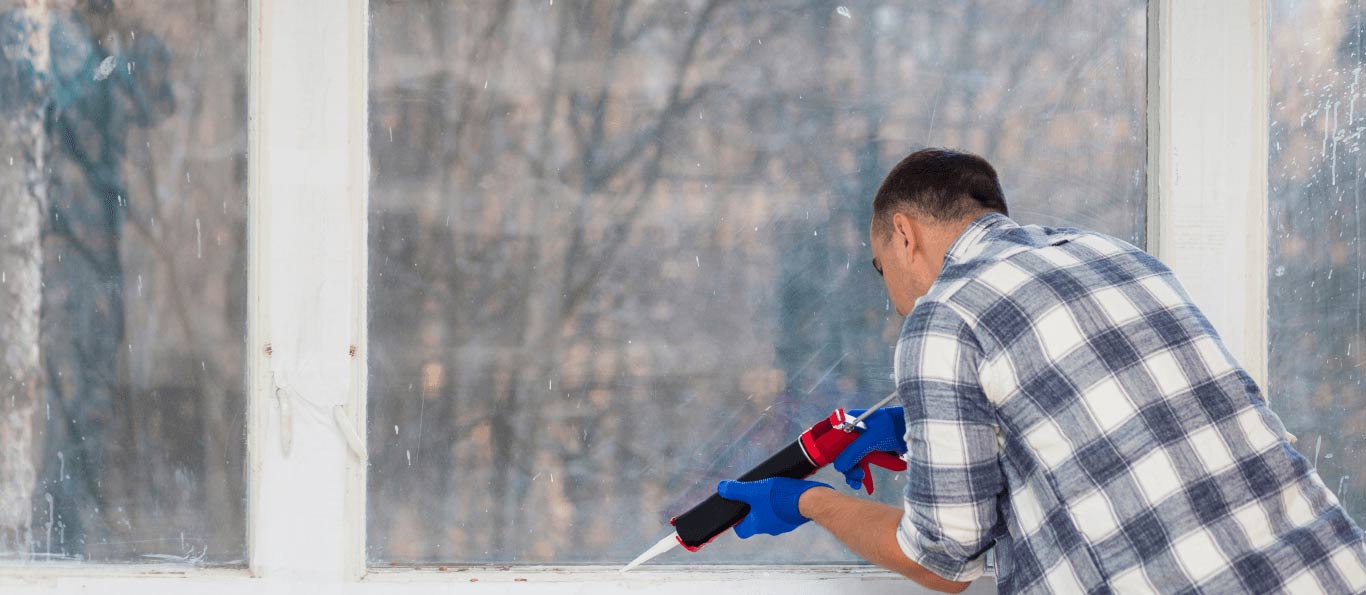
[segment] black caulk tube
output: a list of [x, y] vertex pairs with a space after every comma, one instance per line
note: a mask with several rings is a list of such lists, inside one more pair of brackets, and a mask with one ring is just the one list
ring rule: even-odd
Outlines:
[[[671, 521], [676, 530], [678, 539], [689, 551], [695, 551], [741, 521], [751, 511], [748, 504], [723, 498], [714, 492], [709, 498]], [[739, 481], [756, 481], [773, 477], [803, 479], [814, 473], [818, 468], [806, 455], [799, 438], [740, 477]]]
[[[869, 414], [885, 406], [898, 396], [894, 392], [853, 420], [847, 419], [844, 409], [837, 409], [827, 418], [810, 427], [795, 440], [738, 478], [745, 483], [779, 477], [801, 479], [808, 477], [824, 466], [831, 463], [859, 437], [860, 421]], [[725, 499], [714, 492], [710, 497], [686, 512], [669, 520], [676, 530], [620, 570], [625, 572], [667, 551], [676, 545], [681, 545], [690, 551], [696, 551], [744, 519], [751, 511], [747, 503]], [[858, 463], [863, 471], [863, 487], [870, 494], [874, 491], [869, 465], [876, 465], [894, 471], [904, 471], [907, 465], [893, 452], [874, 451], [865, 455]]]

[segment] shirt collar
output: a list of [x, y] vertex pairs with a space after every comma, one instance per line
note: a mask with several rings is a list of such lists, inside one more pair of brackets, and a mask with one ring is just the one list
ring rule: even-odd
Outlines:
[[988, 233], [994, 230], [1010, 227], [1017, 227], [1016, 223], [1007, 216], [1000, 213], [990, 212], [979, 217], [966, 228], [951, 245], [945, 256], [945, 262], [961, 262], [969, 259], [977, 254], [977, 248]]

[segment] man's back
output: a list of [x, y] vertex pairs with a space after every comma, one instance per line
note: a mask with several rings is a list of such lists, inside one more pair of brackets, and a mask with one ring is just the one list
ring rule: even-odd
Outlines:
[[[1127, 243], [1078, 230], [1018, 226], [1002, 215], [988, 215], [974, 222], [950, 250], [938, 280], [907, 319], [896, 357], [898, 384], [908, 410], [911, 467], [906, 514], [899, 537], [904, 550], [934, 562], [935, 551], [968, 557], [995, 540], [1001, 592], [1087, 592], [1107, 586], [1115, 592], [1366, 592], [1366, 555], [1359, 531], [1304, 458], [1284, 443], [1282, 426], [1251, 379], [1228, 354], [1217, 334], [1165, 266]], [[971, 578], [966, 569], [939, 567], [940, 574]]]

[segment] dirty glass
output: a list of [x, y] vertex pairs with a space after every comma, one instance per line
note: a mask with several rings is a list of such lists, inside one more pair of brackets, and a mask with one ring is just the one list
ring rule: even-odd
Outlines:
[[1270, 3], [1269, 272], [1269, 395], [1272, 405], [1298, 439], [1297, 448], [1311, 458], [1323, 478], [1357, 520], [1366, 516], [1366, 457], [1362, 457], [1366, 438], [1366, 401], [1363, 397], [1366, 331], [1362, 318], [1366, 264], [1363, 189], [1366, 164], [1362, 152], [1362, 133], [1366, 128], [1366, 103], [1362, 96], [1366, 12], [1356, 3], [1330, 3], [1277, 0]]
[[246, 3], [242, 0], [207, 0], [195, 2], [0, 2], [0, 186], [0, 499], [0, 563], [27, 564], [49, 561], [236, 565], [245, 563], [244, 471], [246, 240]]
[[[873, 192], [892, 165], [917, 147], [948, 144], [985, 155], [999, 170], [1014, 214], [1024, 223], [1081, 225], [1143, 244], [1145, 181], [1145, 5], [1137, 1], [948, 3], [764, 1], [459, 3], [371, 2], [371, 123], [368, 557], [372, 564], [475, 563], [625, 563], [668, 533], [667, 521], [837, 408], [868, 406], [892, 390], [892, 349], [901, 321], [890, 308], [865, 242]], [[675, 551], [659, 560], [672, 563], [849, 561], [854, 557], [816, 526], [785, 537], [739, 540], [729, 533], [697, 554]], [[879, 496], [897, 503], [903, 483], [884, 473]]]

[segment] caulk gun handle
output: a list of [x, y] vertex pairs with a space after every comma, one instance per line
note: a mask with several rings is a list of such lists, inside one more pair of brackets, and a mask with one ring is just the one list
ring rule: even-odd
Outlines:
[[[714, 493], [709, 498], [671, 521], [675, 527], [680, 542], [691, 551], [695, 551], [742, 520], [751, 511], [748, 504], [726, 499]], [[818, 468], [807, 457], [798, 439], [740, 477], [739, 481], [756, 481], [773, 477], [783, 477], [802, 479], [812, 475]]]

